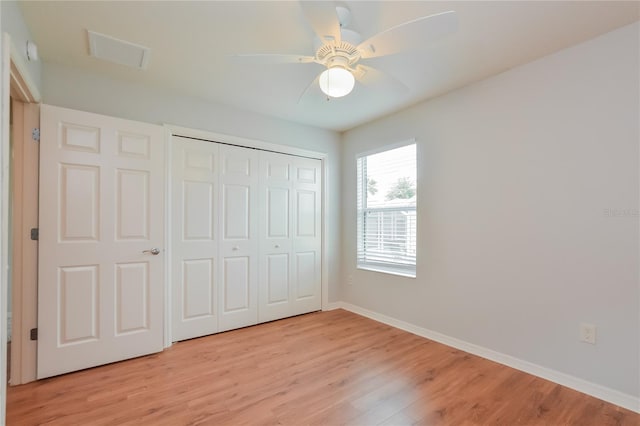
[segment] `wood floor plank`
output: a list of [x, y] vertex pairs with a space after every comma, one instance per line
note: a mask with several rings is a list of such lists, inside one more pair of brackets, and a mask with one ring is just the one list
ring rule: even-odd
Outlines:
[[284, 426], [329, 425], [636, 425], [640, 424], [640, 415], [544, 380], [342, 310], [305, 315], [178, 343], [161, 353], [9, 388], [7, 396], [7, 425], [171, 425], [280, 425]]

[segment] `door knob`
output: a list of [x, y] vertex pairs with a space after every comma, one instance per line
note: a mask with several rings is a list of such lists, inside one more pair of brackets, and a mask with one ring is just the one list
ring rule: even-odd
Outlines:
[[153, 255], [158, 255], [160, 252], [161, 251], [157, 248], [153, 248], [149, 250], [143, 250], [142, 253], [149, 253]]
[[235, 246], [231, 248], [233, 249], [231, 250], [235, 251], [239, 250], [239, 247], [237, 246]]

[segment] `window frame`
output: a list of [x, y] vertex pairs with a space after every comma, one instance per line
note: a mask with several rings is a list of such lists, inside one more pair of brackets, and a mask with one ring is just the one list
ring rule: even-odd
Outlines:
[[[355, 154], [356, 193], [356, 269], [364, 270], [383, 273], [415, 279], [417, 275], [417, 260], [418, 254], [417, 239], [417, 225], [418, 201], [416, 196], [416, 204], [411, 210], [415, 211], [416, 220], [415, 229], [416, 250], [414, 263], [405, 267], [384, 262], [377, 262], [373, 261], [360, 263], [360, 253], [365, 250], [360, 246], [363, 244], [364, 222], [364, 217], [365, 213], [371, 210], [407, 211], [406, 207], [391, 207], [361, 208], [359, 204], [366, 205], [367, 200], [367, 181], [366, 170], [363, 177], [360, 170], [359, 161], [362, 158], [411, 145], [415, 145], [416, 153], [416, 195], [418, 191], [418, 145], [415, 138], [412, 138], [398, 142], [384, 145], [373, 149]], [[362, 194], [362, 200], [359, 198]]]

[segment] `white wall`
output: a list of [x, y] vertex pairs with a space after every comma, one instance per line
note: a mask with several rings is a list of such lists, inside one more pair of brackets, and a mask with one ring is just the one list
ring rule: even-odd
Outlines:
[[[344, 133], [343, 142], [343, 269], [341, 299], [355, 305], [598, 384], [632, 396], [640, 396], [639, 255], [639, 37], [640, 27], [637, 23]], [[418, 260], [416, 280], [355, 269], [355, 154], [412, 137], [418, 139]], [[580, 322], [596, 324], [599, 338], [595, 346], [577, 341]], [[607, 210], [621, 213], [621, 217], [607, 216]]]
[[329, 223], [327, 242], [329, 250], [329, 302], [336, 301], [338, 297], [340, 246], [340, 153], [339, 134], [331, 131], [310, 127], [196, 99], [110, 79], [59, 65], [45, 64], [43, 72], [42, 97], [44, 103], [80, 110], [156, 124], [167, 123], [197, 129], [307, 149], [328, 154], [329, 179], [328, 184], [329, 198], [327, 207]]
[[41, 88], [41, 70], [42, 66], [40, 61], [28, 61], [26, 55], [26, 44], [27, 40], [33, 40], [24, 20], [22, 13], [16, 1], [7, 1], [0, 1], [2, 31], [10, 34], [12, 42], [23, 61], [27, 66], [27, 72], [38, 90]]

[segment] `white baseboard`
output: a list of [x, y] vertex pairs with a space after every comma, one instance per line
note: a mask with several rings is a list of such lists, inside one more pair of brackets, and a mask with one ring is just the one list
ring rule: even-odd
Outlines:
[[342, 302], [329, 302], [323, 309], [323, 311], [329, 311], [342, 308], [343, 306]]
[[481, 357], [542, 378], [638, 413], [640, 413], [640, 398], [636, 397], [563, 373], [480, 346], [427, 329], [345, 302], [336, 302], [329, 305], [336, 306], [331, 309], [341, 308], [374, 320], [411, 333]]

